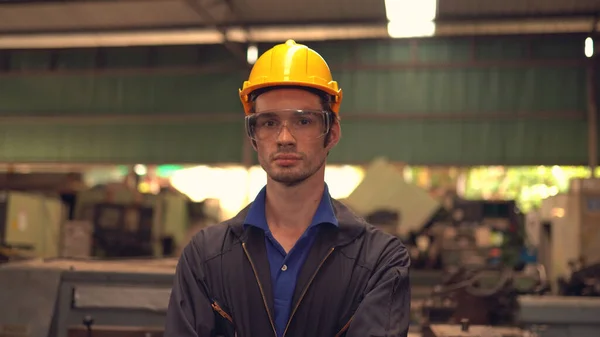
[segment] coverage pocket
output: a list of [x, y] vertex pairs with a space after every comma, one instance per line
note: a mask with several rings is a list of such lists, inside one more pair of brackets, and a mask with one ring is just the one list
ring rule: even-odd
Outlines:
[[342, 328], [335, 336], [336, 337], [340, 337], [344, 336], [349, 327], [351, 322], [352, 322], [354, 316], [352, 316], [348, 321]]
[[235, 325], [232, 317], [224, 307], [215, 300], [214, 299], [211, 305], [213, 310], [215, 314], [216, 337], [236, 337]]

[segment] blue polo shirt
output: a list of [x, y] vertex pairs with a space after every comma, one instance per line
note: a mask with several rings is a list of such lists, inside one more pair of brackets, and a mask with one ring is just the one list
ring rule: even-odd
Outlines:
[[325, 184], [323, 195], [310, 225], [293, 247], [287, 254], [280, 244], [276, 241], [268, 227], [265, 214], [265, 208], [266, 186], [259, 192], [250, 208], [245, 220], [245, 225], [251, 225], [262, 229], [265, 234], [266, 249], [270, 266], [274, 305], [274, 322], [278, 337], [282, 336], [291, 312], [292, 300], [298, 275], [316, 236], [318, 226], [326, 224], [338, 226], [338, 222], [335, 216], [327, 185]]

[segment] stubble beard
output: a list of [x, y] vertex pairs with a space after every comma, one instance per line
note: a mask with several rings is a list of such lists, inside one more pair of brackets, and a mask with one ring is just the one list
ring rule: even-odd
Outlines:
[[276, 182], [277, 182], [289, 187], [298, 185], [300, 184], [315, 174], [325, 163], [326, 158], [323, 158], [318, 165], [310, 165], [307, 167], [288, 167], [290, 168], [282, 167], [274, 167], [276, 166], [267, 167], [263, 164], [262, 166], [265, 170], [269, 178]]

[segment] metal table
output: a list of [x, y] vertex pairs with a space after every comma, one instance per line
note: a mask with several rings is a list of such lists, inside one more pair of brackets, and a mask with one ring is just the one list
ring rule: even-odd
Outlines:
[[[87, 335], [86, 327], [83, 323], [86, 317], [93, 319], [92, 329], [95, 337], [106, 334], [112, 337], [127, 336], [154, 337], [161, 336], [177, 259], [150, 259], [144, 260], [95, 261], [91, 260], [36, 260], [0, 265], [0, 335], [9, 335], [15, 337], [83, 337]], [[542, 326], [541, 337], [600, 337], [600, 298], [540, 296], [523, 296], [519, 298], [520, 304], [519, 321], [526, 327]], [[411, 282], [415, 291], [420, 287], [429, 288], [440, 275], [415, 272], [411, 276]], [[417, 302], [421, 296], [414, 296]]]
[[600, 336], [600, 298], [596, 297], [575, 297], [553, 296], [521, 296], [519, 299], [520, 310], [518, 316], [518, 321], [528, 327], [532, 327], [539, 331], [540, 337], [596, 337]]
[[59, 260], [45, 261], [38, 260], [4, 265], [0, 268], [0, 316], [0, 334], [10, 332], [13, 337], [70, 337], [87, 335], [87, 328], [83, 323], [86, 318], [93, 320], [92, 328], [95, 337], [102, 335], [118, 336], [120, 332], [129, 336], [161, 336], [176, 263], [176, 259], [154, 260], [96, 261]]

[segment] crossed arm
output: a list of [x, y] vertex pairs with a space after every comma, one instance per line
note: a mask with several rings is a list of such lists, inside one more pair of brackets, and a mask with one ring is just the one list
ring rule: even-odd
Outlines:
[[190, 244], [183, 251], [178, 264], [167, 313], [164, 336], [167, 337], [200, 337], [211, 336], [212, 332], [215, 327], [214, 316], [210, 301], [205, 290], [200, 287], [198, 280], [202, 280], [202, 275], [196, 275], [200, 271], [191, 267], [199, 264], [198, 254], [196, 254], [194, 245]]
[[[399, 240], [391, 239], [379, 257], [371, 277], [368, 282], [363, 300], [357, 309], [346, 332], [346, 337], [407, 337], [410, 320], [410, 289], [409, 274], [410, 258], [408, 252]], [[195, 274], [202, 271], [191, 267], [199, 264], [194, 245], [188, 245], [182, 255], [178, 265], [166, 320], [165, 337], [199, 337], [210, 336], [215, 327], [214, 315], [210, 301], [204, 289], [197, 282], [202, 279], [202, 275]]]
[[392, 239], [384, 250], [367, 285], [365, 296], [355, 313], [345, 337], [407, 337], [410, 319], [410, 288], [409, 273], [410, 259], [407, 249], [396, 239]]

